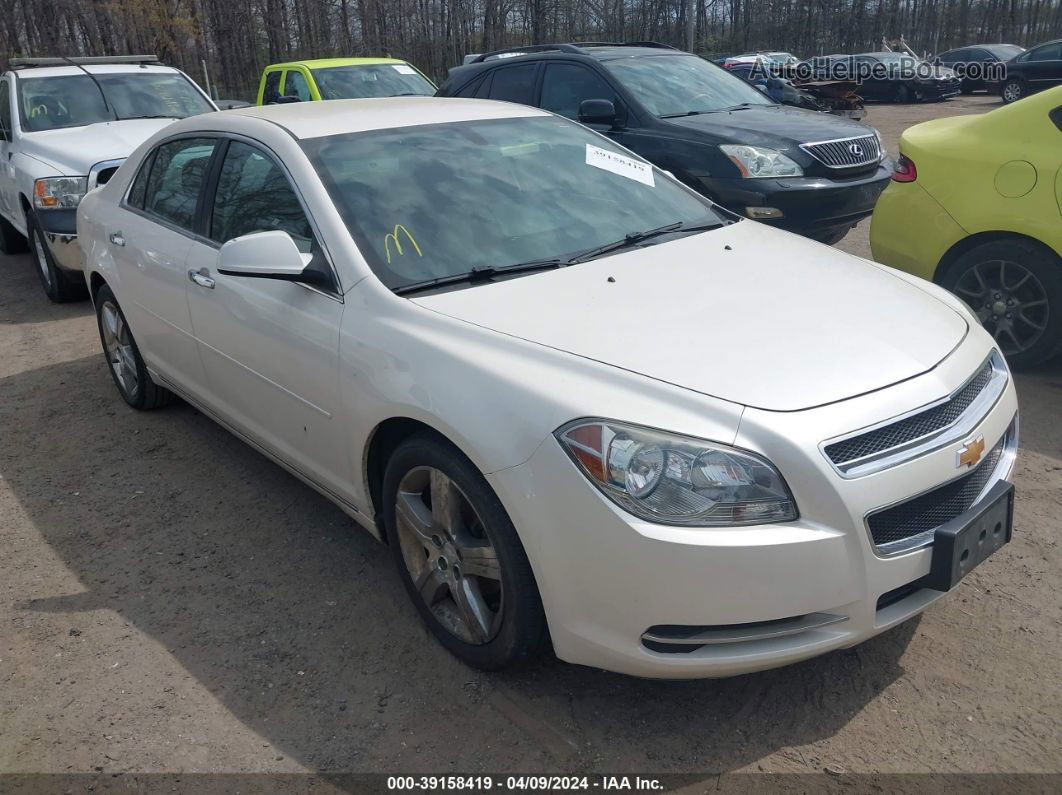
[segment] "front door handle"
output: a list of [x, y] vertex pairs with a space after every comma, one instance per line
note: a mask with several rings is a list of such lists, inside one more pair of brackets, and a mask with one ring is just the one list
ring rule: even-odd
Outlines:
[[121, 233], [122, 232], [116, 232], [109, 235], [110, 242], [115, 245], [121, 247], [125, 247], [125, 240]]
[[215, 280], [208, 275], [208, 272], [204, 267], [198, 271], [192, 270], [189, 271], [189, 279], [198, 285], [207, 289], [214, 289], [215, 285]]

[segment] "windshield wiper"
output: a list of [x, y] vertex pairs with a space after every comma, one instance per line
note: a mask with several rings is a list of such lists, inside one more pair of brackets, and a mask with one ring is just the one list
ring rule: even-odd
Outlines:
[[722, 221], [709, 221], [695, 224], [689, 224], [685, 222], [676, 222], [641, 232], [628, 233], [624, 238], [580, 253], [569, 260], [569, 264], [576, 264], [600, 257], [627, 248], [634, 247], [650, 239], [667, 234], [705, 231], [723, 226]]
[[697, 115], [713, 112], [713, 111], [690, 110], [676, 113], [663, 114], [658, 118], [676, 118]]
[[[754, 103], [749, 102], [745, 102], [739, 104], [721, 109], [724, 112], [740, 110], [746, 109], [754, 106]], [[757, 105], [762, 103], [756, 103]]]
[[393, 292], [398, 295], [404, 295], [457, 284], [487, 282], [493, 280], [496, 276], [525, 273], [541, 270], [558, 268], [570, 264], [569, 260], [558, 258], [544, 258], [500, 267], [488, 266], [474, 268], [470, 271], [421, 281], [393, 288]]
[[116, 120], [125, 120], [148, 119], [179, 119], [183, 117], [170, 114], [157, 114], [153, 115], [144, 115], [122, 116], [116, 116]]

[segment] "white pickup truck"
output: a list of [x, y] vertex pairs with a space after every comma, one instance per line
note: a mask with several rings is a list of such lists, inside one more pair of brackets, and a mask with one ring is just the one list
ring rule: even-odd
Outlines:
[[11, 69], [0, 78], [0, 252], [13, 253], [28, 248], [38, 268], [42, 286], [51, 300], [61, 302], [86, 296], [80, 249], [76, 237], [76, 209], [83, 195], [106, 182], [128, 155], [142, 142], [175, 119], [218, 110], [206, 93], [182, 71], [158, 64], [156, 56], [119, 56], [91, 58], [31, 58], [10, 60]]

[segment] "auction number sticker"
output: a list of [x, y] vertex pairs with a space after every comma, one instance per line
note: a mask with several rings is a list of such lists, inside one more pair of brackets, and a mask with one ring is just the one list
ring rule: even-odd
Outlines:
[[409, 75], [416, 74], [416, 71], [411, 67], [407, 65], [403, 64], [395, 64], [397, 65], [392, 65], [395, 70], [400, 73]]
[[636, 181], [651, 187], [655, 187], [653, 168], [649, 164], [621, 154], [603, 149], [586, 143], [586, 164]]

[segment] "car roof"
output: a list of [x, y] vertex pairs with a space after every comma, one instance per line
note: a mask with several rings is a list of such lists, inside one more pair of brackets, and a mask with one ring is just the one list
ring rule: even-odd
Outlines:
[[[395, 97], [374, 99], [351, 99], [245, 107], [221, 112], [226, 116], [238, 116], [268, 121], [280, 126], [297, 139], [308, 139], [344, 133], [442, 123], [543, 116], [552, 114], [528, 106], [490, 100], [423, 97]], [[200, 119], [205, 130], [210, 124], [208, 117], [198, 116], [175, 123], [190, 129], [196, 129], [195, 119]]]
[[23, 68], [14, 71], [20, 79], [30, 79], [43, 77], [83, 75], [85, 70], [96, 75], [138, 73], [178, 73], [177, 68], [158, 64], [97, 64], [95, 65], [85, 65], [83, 69], [78, 66], [71, 65]]
[[390, 58], [352, 57], [346, 58], [310, 59], [271, 64], [265, 69], [288, 68], [301, 66], [311, 69], [323, 69], [348, 66], [384, 65], [391, 64], [407, 64], [405, 60]]

